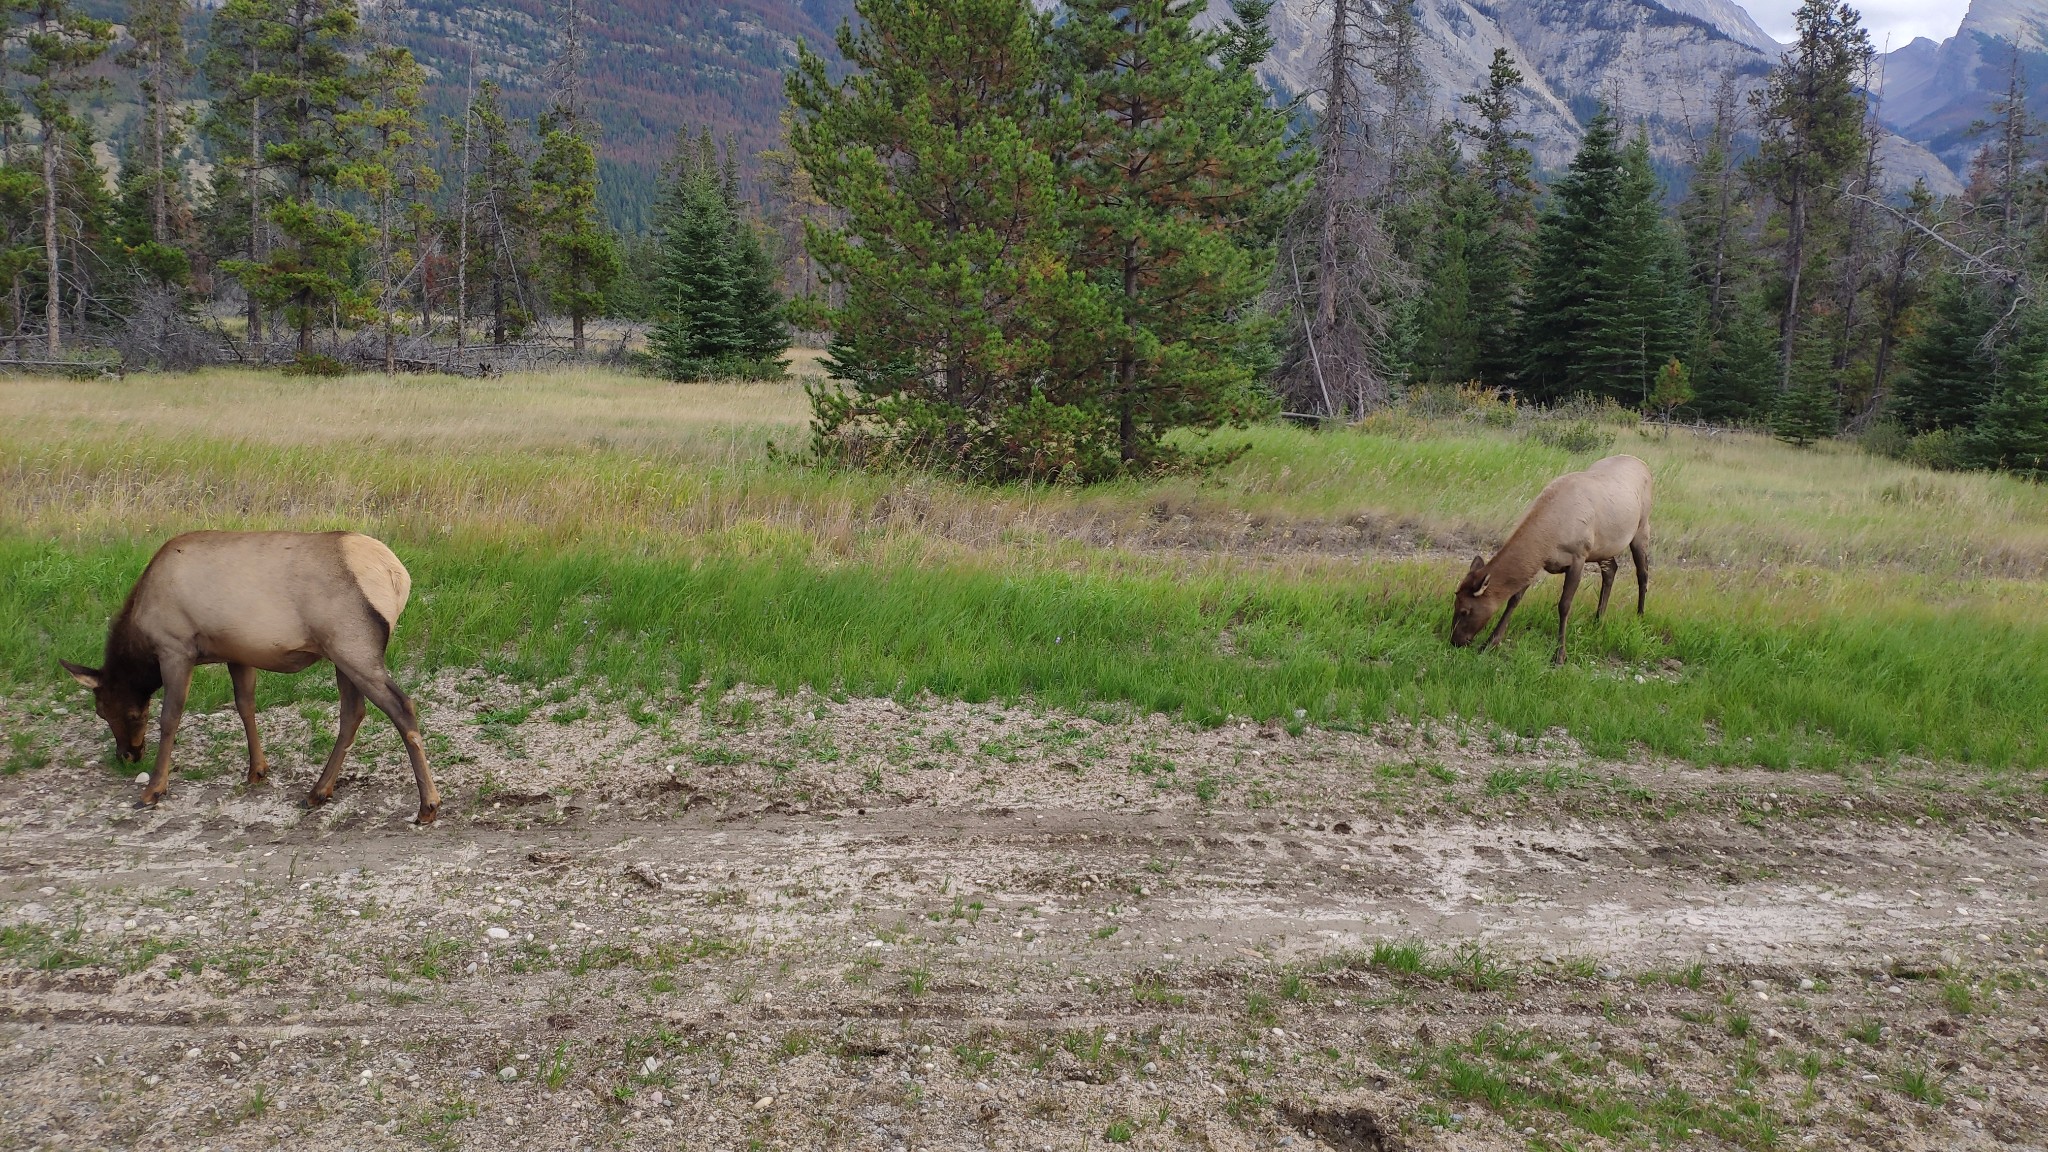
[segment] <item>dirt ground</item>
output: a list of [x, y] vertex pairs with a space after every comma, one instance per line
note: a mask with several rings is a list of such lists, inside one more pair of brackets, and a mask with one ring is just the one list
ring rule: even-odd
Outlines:
[[1186, 727], [1161, 717], [739, 692], [700, 702], [606, 701], [519, 689], [481, 674], [445, 675], [419, 692], [447, 804], [436, 827], [411, 827], [412, 787], [395, 739], [373, 716], [334, 806], [300, 807], [331, 732], [332, 704], [266, 711], [272, 781], [244, 788], [240, 724], [227, 708], [191, 717], [169, 801], [145, 812], [82, 693], [0, 701], [0, 1148], [265, 1148], [1429, 1149], [1690, 1147], [1934, 1149], [2048, 1146], [2048, 804], [2040, 780], [1906, 766], [1881, 774], [1756, 773], [1593, 761], [1567, 742], [1395, 725], [1370, 733]]

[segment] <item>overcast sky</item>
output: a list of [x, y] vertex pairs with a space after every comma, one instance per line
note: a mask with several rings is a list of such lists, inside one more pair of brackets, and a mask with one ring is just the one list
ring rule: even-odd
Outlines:
[[[1954, 35], [1969, 4], [1969, 0], [1864, 0], [1860, 3], [1849, 0], [1862, 13], [1874, 46], [1883, 52], [1888, 37], [1892, 48], [1901, 47], [1919, 35], [1940, 41]], [[1744, 0], [1745, 7], [1765, 30], [1782, 42], [1790, 40], [1793, 27], [1792, 14], [1799, 6], [1798, 0]]]

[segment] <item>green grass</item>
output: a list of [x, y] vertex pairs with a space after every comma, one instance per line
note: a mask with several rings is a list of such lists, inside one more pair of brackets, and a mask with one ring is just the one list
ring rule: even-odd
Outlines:
[[[365, 528], [388, 540], [412, 570], [415, 592], [395, 642], [408, 676], [470, 666], [538, 685], [576, 680], [631, 699], [743, 684], [1085, 707], [1109, 702], [1213, 724], [1230, 715], [1361, 728], [1391, 718], [1459, 718], [1486, 730], [1532, 736], [1561, 726], [1601, 757], [1647, 751], [1706, 763], [1831, 768], [1916, 756], [2010, 770], [2048, 765], [2039, 704], [2048, 698], [2048, 630], [2033, 582], [1985, 576], [2048, 568], [2048, 497], [2018, 481], [1926, 474], [1837, 450], [1804, 453], [1758, 441], [1620, 440], [1658, 469], [1660, 560], [1645, 621], [1618, 610], [1599, 628], [1581, 611], [1567, 668], [1549, 667], [1556, 581], [1530, 595], [1502, 652], [1451, 651], [1444, 638], [1459, 559], [1275, 557], [1256, 547], [1132, 550], [1095, 546], [1060, 534], [1069, 516], [1138, 529], [1185, 515], [1202, 531], [1260, 516], [1282, 523], [1334, 523], [1363, 512], [1413, 520], [1422, 539], [1496, 539], [1547, 477], [1574, 464], [1570, 454], [1452, 421], [1319, 436], [1280, 427], [1241, 432], [1252, 452], [1214, 477], [1067, 490], [977, 490], [934, 480], [814, 473], [767, 458], [765, 441], [800, 428], [801, 410], [758, 390], [672, 390], [589, 373], [486, 384], [360, 382], [360, 411], [334, 427], [306, 428], [297, 406], [336, 387], [236, 374], [140, 379], [123, 387], [29, 385], [0, 399], [14, 430], [0, 468], [0, 688], [60, 688], [55, 658], [93, 659], [109, 618], [155, 546], [175, 528], [250, 525]], [[264, 705], [332, 698], [329, 677], [261, 677]], [[1569, 786], [1573, 779], [1508, 774], [1487, 782], [1499, 794]], [[229, 693], [220, 670], [202, 672], [194, 706], [216, 707]], [[1190, 787], [1212, 801], [1219, 785], [1204, 778]]]

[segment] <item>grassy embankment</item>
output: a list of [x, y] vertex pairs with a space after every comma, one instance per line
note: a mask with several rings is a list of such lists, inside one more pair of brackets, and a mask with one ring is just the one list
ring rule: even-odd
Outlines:
[[[1503, 734], [1564, 728], [1602, 755], [1647, 749], [1707, 762], [1832, 766], [1919, 756], [2001, 770], [2042, 768], [2048, 688], [2048, 491], [2000, 477], [1933, 475], [1836, 447], [1800, 452], [1756, 438], [1620, 435], [1614, 447], [1649, 459], [1659, 477], [1655, 576], [1647, 621], [1619, 611], [1596, 629], [1583, 592], [1570, 667], [1548, 668], [1556, 582], [1526, 602], [1504, 653], [1453, 652], [1444, 641], [1451, 585], [1474, 549], [1495, 543], [1546, 479], [1587, 459], [1479, 425], [1394, 418], [1370, 433], [1253, 429], [1246, 458], [1217, 476], [1087, 490], [980, 490], [930, 479], [821, 474], [774, 460], [766, 444], [800, 445], [808, 416], [799, 390], [786, 386], [673, 386], [600, 372], [491, 380], [306, 381], [234, 372], [98, 383], [30, 380], [0, 384], [0, 678], [9, 692], [55, 690], [54, 656], [93, 657], [109, 614], [161, 539], [192, 527], [356, 527], [389, 540], [414, 572], [415, 597], [398, 634], [399, 659], [417, 670], [475, 664], [532, 681], [591, 676], [626, 694], [671, 694], [703, 682], [978, 697], [1026, 695], [1051, 705], [1126, 703], [1212, 721], [1228, 714], [1331, 723], [1456, 716]], [[268, 701], [332, 694], [326, 676], [264, 677]], [[217, 670], [198, 689], [207, 705], [227, 691]], [[1634, 593], [1624, 571], [1617, 608]]]

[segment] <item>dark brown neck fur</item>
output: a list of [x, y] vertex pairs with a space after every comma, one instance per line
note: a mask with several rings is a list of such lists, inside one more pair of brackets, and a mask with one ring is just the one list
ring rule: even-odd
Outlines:
[[163, 686], [159, 657], [132, 622], [134, 596], [132, 592], [129, 600], [109, 627], [102, 673], [109, 684], [116, 685], [136, 698], [146, 700]]

